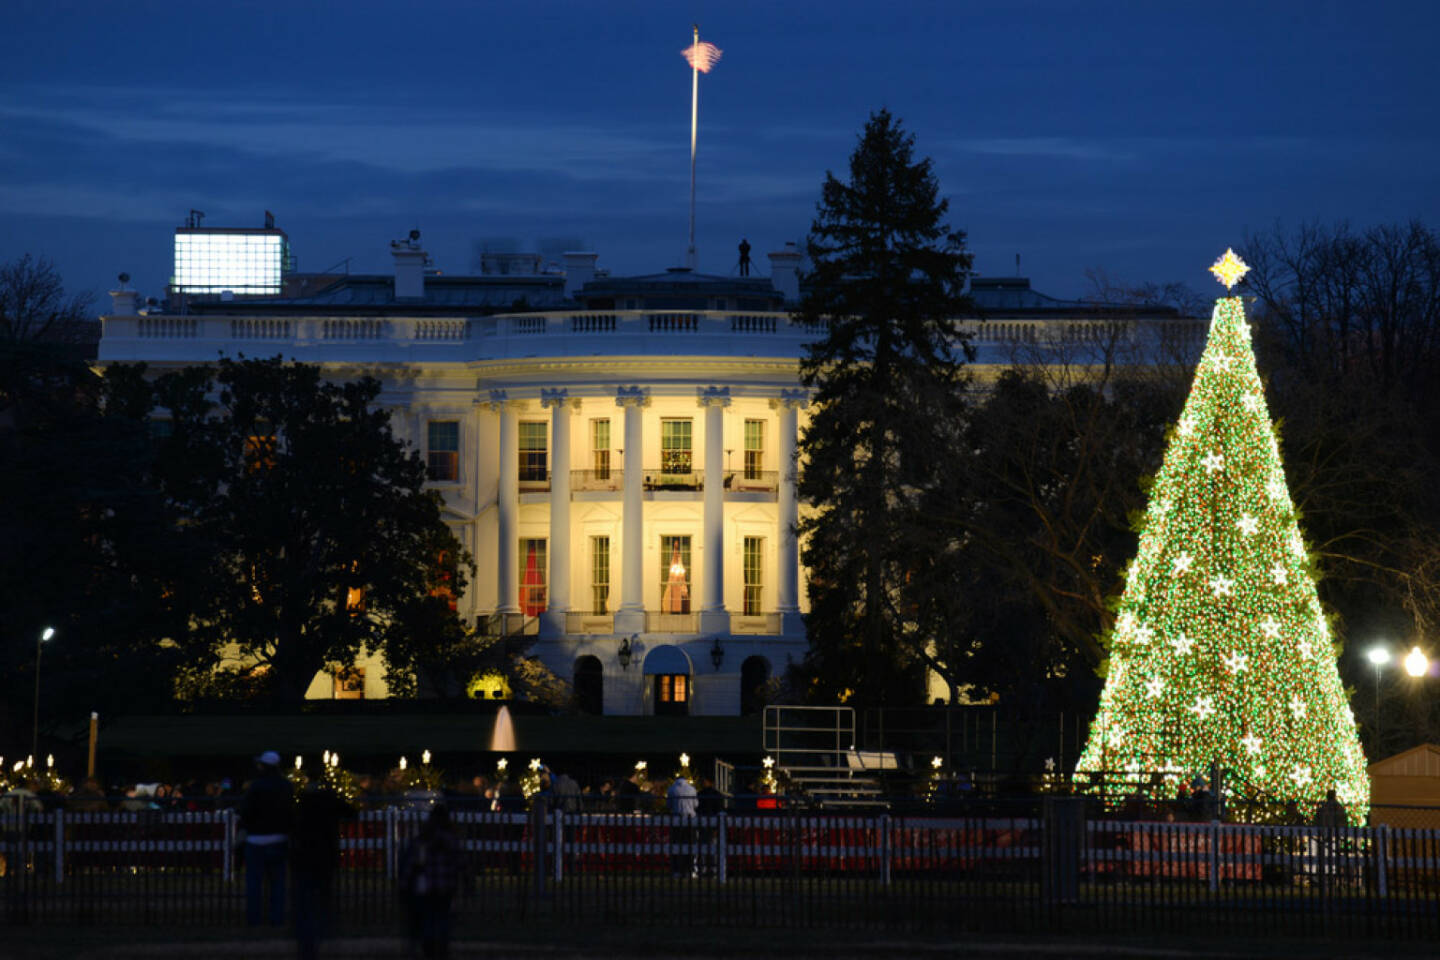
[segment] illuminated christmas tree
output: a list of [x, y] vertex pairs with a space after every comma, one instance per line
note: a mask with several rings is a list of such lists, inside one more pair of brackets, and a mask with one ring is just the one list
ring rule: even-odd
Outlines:
[[[1232, 797], [1295, 804], [1307, 814], [1332, 788], [1354, 822], [1363, 822], [1370, 794], [1365, 760], [1336, 665], [1336, 652], [1295, 516], [1255, 361], [1241, 297], [1219, 298], [1191, 391], [1154, 483], [1137, 550], [1110, 635], [1106, 686], [1076, 773], [1093, 787], [1104, 778], [1113, 792], [1119, 779], [1153, 796], [1174, 797], [1179, 784], [1219, 763]], [[1211, 268], [1228, 289], [1249, 269], [1231, 250]]]

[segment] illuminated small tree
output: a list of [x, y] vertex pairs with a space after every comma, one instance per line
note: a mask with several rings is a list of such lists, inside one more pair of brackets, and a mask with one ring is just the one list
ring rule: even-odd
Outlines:
[[[1174, 797], [1176, 785], [1216, 763], [1226, 771], [1231, 794], [1244, 799], [1295, 803], [1303, 812], [1314, 808], [1332, 788], [1354, 822], [1364, 821], [1370, 786], [1354, 720], [1336, 667], [1336, 652], [1295, 515], [1256, 365], [1241, 297], [1218, 299], [1195, 380], [1150, 495], [1136, 556], [1129, 568], [1115, 623], [1109, 635], [1106, 685], [1077, 772], [1095, 789], [1099, 778], [1131, 780], [1133, 788]], [[1211, 270], [1230, 288], [1248, 268], [1230, 250]]]

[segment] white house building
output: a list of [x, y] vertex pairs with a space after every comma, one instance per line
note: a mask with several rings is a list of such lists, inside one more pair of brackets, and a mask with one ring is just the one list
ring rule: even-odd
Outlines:
[[[770, 254], [770, 277], [720, 277], [680, 270], [623, 279], [596, 276], [594, 253], [566, 254], [563, 270], [548, 270], [536, 254], [486, 258], [479, 277], [430, 274], [417, 234], [392, 245], [395, 275], [288, 278], [280, 296], [186, 297], [184, 313], [137, 311], [134, 291], [116, 291], [99, 348], [99, 363], [143, 361], [157, 369], [209, 362], [219, 354], [275, 355], [321, 365], [336, 378], [370, 373], [381, 380], [397, 433], [423, 453], [452, 529], [477, 560], [478, 573], [458, 608], [484, 631], [530, 636], [530, 652], [573, 683], [582, 709], [610, 714], [734, 714], [759, 709], [767, 683], [806, 652], [806, 590], [794, 530], [798, 509], [792, 463], [808, 400], [797, 379], [802, 348], [820, 332], [790, 322], [787, 306], [798, 300], [800, 254], [792, 245]], [[975, 327], [980, 365], [1008, 365], [1014, 344], [1070, 341], [1107, 323], [1092, 305], [1044, 298], [1022, 278], [974, 280], [973, 294], [985, 320]], [[372, 658], [345, 679], [317, 674], [309, 696], [385, 696], [382, 667]], [[1166, 308], [1131, 311], [1131, 336], [1190, 323]]]

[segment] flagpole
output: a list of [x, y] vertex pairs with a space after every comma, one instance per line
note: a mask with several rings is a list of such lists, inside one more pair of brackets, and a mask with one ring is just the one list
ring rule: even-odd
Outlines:
[[[698, 88], [699, 64], [698, 58], [692, 62], [692, 121], [691, 138], [689, 242], [687, 250], [687, 266], [692, 270], [697, 268], [697, 259], [695, 241], [695, 185], [698, 112]], [[693, 26], [694, 47], [698, 50], [699, 44], [698, 24]]]

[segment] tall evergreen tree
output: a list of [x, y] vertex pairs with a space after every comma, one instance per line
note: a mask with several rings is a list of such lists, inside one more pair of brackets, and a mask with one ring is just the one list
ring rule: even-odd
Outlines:
[[949, 203], [940, 198], [931, 160], [914, 158], [914, 139], [886, 109], [872, 115], [851, 158], [848, 182], [828, 172], [807, 248], [813, 268], [795, 321], [829, 332], [802, 358], [801, 380], [813, 393], [814, 413], [800, 440], [800, 495], [812, 509], [799, 525], [810, 579], [809, 654], [806, 667], [813, 697], [871, 704], [913, 703], [923, 695], [922, 677], [931, 643], [918, 626], [906, 588], [915, 568], [917, 512], [925, 491], [933, 487], [960, 433], [964, 383], [963, 364], [970, 354], [958, 323], [971, 307], [964, 290], [971, 262], [962, 234], [942, 222]]

